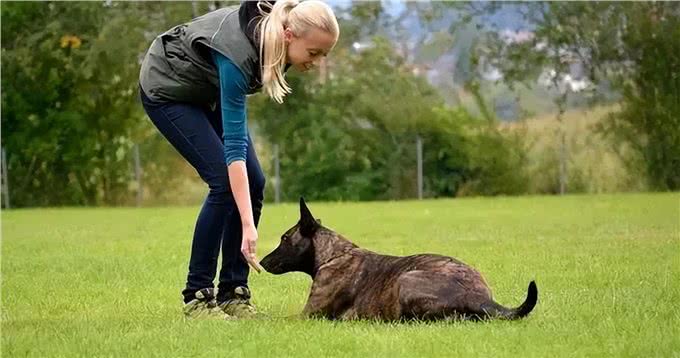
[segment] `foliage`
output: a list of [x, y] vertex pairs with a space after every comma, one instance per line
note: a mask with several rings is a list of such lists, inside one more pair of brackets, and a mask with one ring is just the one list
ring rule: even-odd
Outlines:
[[526, 194], [554, 194], [559, 192], [559, 180], [558, 165], [560, 145], [560, 133], [565, 133], [566, 152], [569, 159], [568, 185], [571, 192], [596, 193], [637, 191], [648, 190], [644, 176], [639, 175], [645, 168], [632, 168], [632, 163], [627, 162], [633, 155], [631, 146], [624, 141], [614, 148], [606, 136], [598, 129], [611, 113], [620, 110], [616, 107], [598, 107], [586, 110], [570, 110], [564, 113], [564, 119], [562, 124], [553, 120], [552, 113], [520, 121], [501, 124], [501, 132], [511, 138], [521, 138], [522, 151], [525, 157], [521, 167], [526, 174], [527, 182]]
[[[363, 200], [411, 198], [416, 196], [416, 138], [420, 135], [424, 144], [424, 173], [427, 196], [454, 196], [464, 184], [468, 194], [509, 194], [521, 192], [521, 175], [511, 168], [517, 161], [508, 159], [511, 155], [507, 140], [497, 135], [493, 127], [472, 117], [465, 110], [445, 108], [439, 94], [421, 78], [414, 76], [402, 59], [383, 38], [375, 38], [370, 49], [357, 53], [335, 53], [330, 77], [322, 84], [311, 76], [290, 76], [296, 90], [281, 107], [259, 102], [253, 105], [259, 111], [253, 114], [263, 135], [270, 141], [280, 145], [284, 199], [292, 200], [301, 195], [314, 199], [333, 200]], [[504, 183], [496, 179], [504, 177], [510, 182]]]
[[[551, 183], [555, 170], [533, 170], [522, 133], [502, 133], [495, 117], [496, 107], [512, 105], [512, 99], [496, 104], [486, 102], [493, 85], [472, 82], [463, 90], [441, 94], [427, 77], [426, 65], [455, 52], [457, 80], [473, 79], [474, 68], [468, 65], [477, 30], [463, 21], [471, 16], [454, 12], [468, 5], [457, 3], [407, 3], [403, 13], [395, 15], [383, 3], [357, 1], [337, 11], [342, 30], [340, 40], [320, 72], [287, 74], [294, 91], [284, 105], [277, 105], [261, 95], [249, 99], [250, 124], [261, 162], [270, 179], [274, 145], [279, 145], [283, 200], [294, 200], [300, 195], [323, 200], [372, 200], [416, 197], [416, 139], [423, 140], [424, 195], [431, 197], [513, 194], [535, 191], [535, 182]], [[140, 61], [153, 38], [165, 29], [233, 1], [211, 2], [42, 2], [9, 2], [2, 5], [2, 144], [8, 155], [10, 189], [13, 206], [98, 205], [132, 205], [138, 190], [132, 163], [134, 146], [140, 146], [145, 204], [198, 203], [206, 188], [148, 120], [139, 103], [137, 84]], [[677, 4], [570, 3], [521, 4], [536, 30], [531, 42], [504, 43], [494, 31], [484, 43], [485, 63], [502, 69], [509, 84], [536, 79], [548, 67], [567, 72], [564, 53], [583, 59], [588, 73], [601, 86], [618, 88], [623, 100], [620, 112], [602, 124], [601, 130], [635, 150], [636, 156], [621, 152], [632, 174], [644, 167], [652, 189], [677, 189], [678, 109]], [[569, 173], [572, 191], [590, 191], [585, 174]], [[458, 95], [461, 103], [476, 101], [480, 113], [449, 106]], [[502, 5], [484, 3], [476, 14], [489, 15]], [[447, 89], [452, 79], [442, 78], [436, 86]], [[637, 184], [611, 186], [625, 190], [642, 187]], [[542, 185], [540, 191], [552, 191], [551, 184]], [[459, 22], [446, 18], [455, 13]]]
[[[172, 23], [188, 20], [190, 12], [188, 3], [167, 4], [149, 3], [113, 3], [89, 2], [72, 3], [10, 2], [2, 5], [2, 28], [3, 38], [2, 61], [3, 68], [2, 87], [2, 142], [8, 153], [8, 169], [13, 203], [17, 206], [95, 204], [113, 205], [130, 203], [136, 191], [131, 163], [133, 144], [155, 139], [155, 131], [143, 113], [138, 98], [138, 74], [141, 57], [154, 35]], [[167, 169], [171, 163], [167, 157], [154, 155], [165, 152], [146, 152], [151, 174], [155, 163]], [[157, 177], [149, 176], [151, 183]], [[173, 178], [165, 178], [166, 183]]]
[[[563, 93], [562, 101], [566, 101], [569, 92], [558, 82], [571, 72], [574, 64], [582, 66], [584, 75], [598, 85], [609, 84], [622, 95], [622, 109], [601, 127], [616, 143], [624, 141], [634, 148], [638, 156], [631, 169], [637, 168], [643, 163], [650, 187], [657, 190], [676, 190], [680, 188], [680, 127], [680, 65], [680, 4], [671, 2], [644, 2], [630, 3], [608, 2], [586, 3], [558, 2], [522, 3], [525, 18], [530, 24], [532, 36], [524, 41], [512, 41], [505, 39], [500, 31], [491, 31], [478, 54], [488, 65], [500, 69], [506, 83], [532, 83], [552, 70], [554, 75], [548, 77]], [[486, 7], [482, 13], [498, 11], [500, 5], [494, 4]], [[601, 99], [602, 94], [596, 90], [591, 93], [593, 102]]]

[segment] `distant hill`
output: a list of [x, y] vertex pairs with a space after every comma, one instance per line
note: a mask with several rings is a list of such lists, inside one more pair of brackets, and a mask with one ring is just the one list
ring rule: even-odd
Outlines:
[[[483, 16], [468, 24], [462, 24], [459, 10], [452, 8], [444, 9], [443, 14], [437, 20], [424, 23], [418, 18], [417, 3], [407, 3], [392, 1], [382, 1], [389, 17], [402, 19], [400, 23], [404, 28], [399, 34], [384, 28], [379, 30], [380, 34], [394, 40], [402, 54], [413, 64], [417, 74], [425, 77], [438, 90], [449, 105], [462, 105], [474, 112], [478, 111], [476, 105], [469, 94], [463, 89], [465, 82], [471, 79], [476, 70], [471, 63], [471, 50], [483, 33], [480, 28], [493, 24], [497, 30], [511, 33], [532, 31], [531, 25], [524, 20], [520, 12], [522, 3], [503, 3], [498, 11], [490, 16]], [[554, 102], [556, 91], [539, 84], [528, 89], [520, 88], [513, 92], [504, 85], [496, 82], [501, 79], [502, 73], [483, 73], [482, 93], [486, 100], [488, 108], [492, 108], [497, 117], [502, 120], [516, 120], [531, 115], [554, 112], [556, 110]], [[588, 94], [571, 94], [566, 108], [582, 108], [588, 105]], [[600, 86], [597, 91], [614, 100], [616, 96], [608, 91], [607, 86]], [[342, 7], [350, 6], [351, 1], [335, 1], [330, 2]]]

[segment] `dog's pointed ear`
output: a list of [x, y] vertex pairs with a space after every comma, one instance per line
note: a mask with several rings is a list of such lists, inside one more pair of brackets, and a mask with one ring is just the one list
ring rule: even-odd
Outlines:
[[312, 215], [305, 202], [303, 197], [300, 197], [300, 221], [302, 222], [307, 221], [311, 222], [314, 221], [313, 215]]
[[303, 197], [300, 197], [300, 230], [303, 236], [308, 237], [312, 237], [316, 231], [319, 227], [319, 223], [315, 220], [312, 214], [306, 205]]

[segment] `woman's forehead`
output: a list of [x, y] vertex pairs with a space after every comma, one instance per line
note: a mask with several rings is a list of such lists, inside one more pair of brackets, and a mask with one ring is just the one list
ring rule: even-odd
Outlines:
[[300, 38], [303, 42], [306, 49], [311, 50], [318, 50], [326, 53], [332, 49], [335, 44], [335, 37], [331, 34], [325, 31], [318, 28], [313, 28], [308, 31]]

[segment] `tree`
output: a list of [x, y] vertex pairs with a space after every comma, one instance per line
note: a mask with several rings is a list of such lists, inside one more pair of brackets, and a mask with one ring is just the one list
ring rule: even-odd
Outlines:
[[[148, 121], [137, 98], [139, 62], [154, 37], [171, 27], [214, 8], [215, 2], [140, 2], [26, 3], [10, 2], [2, 5], [2, 90], [2, 142], [8, 153], [13, 203], [19, 206], [62, 205], [116, 205], [133, 203], [135, 189], [130, 154], [135, 143], [141, 146], [145, 186], [162, 202], [175, 193], [174, 188], [195, 174]], [[249, 107], [256, 143], [280, 144], [284, 199], [295, 199], [302, 194], [311, 199], [360, 200], [411, 198], [416, 196], [416, 175], [415, 140], [418, 135], [424, 142], [425, 189], [428, 196], [449, 196], [463, 193], [506, 194], [518, 192], [513, 180], [508, 180], [516, 150], [500, 137], [488, 120], [478, 120], [464, 110], [447, 108], [440, 94], [423, 78], [415, 74], [411, 55], [403, 51], [401, 42], [385, 35], [394, 22], [379, 2], [354, 2], [345, 14], [340, 11], [341, 39], [327, 63], [327, 72], [287, 75], [295, 91], [283, 105], [272, 104], [265, 95], [251, 97]], [[409, 9], [441, 8], [437, 6], [408, 4]], [[357, 50], [352, 46], [356, 41], [368, 45]], [[410, 12], [428, 17], [428, 12]], [[440, 40], [449, 43], [449, 36]]]
[[447, 108], [438, 92], [423, 79], [414, 75], [409, 65], [395, 50], [392, 44], [384, 38], [375, 37], [367, 49], [359, 52], [339, 51], [333, 54], [333, 65], [329, 79], [322, 84], [315, 80], [312, 74], [290, 74], [289, 79], [294, 91], [280, 107], [262, 97], [255, 99], [251, 118], [256, 119], [258, 132], [269, 141], [280, 145], [283, 200], [293, 200], [301, 195], [318, 200], [366, 200], [416, 198], [416, 175], [415, 140], [419, 135], [425, 143], [424, 164], [427, 196], [454, 196], [460, 194], [515, 194], [523, 190], [521, 173], [515, 170], [514, 147], [497, 133], [494, 126], [487, 121], [474, 118], [464, 110]]
[[129, 154], [133, 144], [153, 134], [149, 121], [145, 119], [138, 100], [138, 75], [140, 60], [153, 37], [171, 24], [190, 17], [190, 4], [121, 3], [91, 2], [74, 3], [44, 2], [9, 2], [2, 5], [2, 70], [2, 142], [8, 153], [8, 163], [13, 201], [18, 206], [81, 204], [123, 204], [129, 199], [132, 176]]
[[[659, 190], [677, 190], [680, 186], [680, 96], [680, 4], [671, 2], [638, 2], [634, 3], [604, 2], [573, 3], [569, 2], [522, 3], [524, 18], [529, 24], [532, 36], [523, 41], [507, 41], [498, 30], [490, 31], [486, 42], [479, 49], [479, 57], [502, 71], [506, 84], [534, 83], [540, 76], [550, 72], [557, 88], [562, 77], [571, 72], [570, 64], [578, 63], [589, 80], [597, 84], [609, 84], [622, 95], [622, 110], [611, 115], [601, 129], [615, 140], [631, 145], [638, 153], [638, 160], [630, 164], [634, 167], [643, 166], [651, 188]], [[497, 11], [502, 7], [496, 4], [480, 7], [474, 4], [468, 10], [476, 14], [488, 14]], [[592, 102], [600, 101], [603, 94], [593, 90]], [[565, 103], [568, 92], [564, 91], [558, 98], [558, 105]]]

